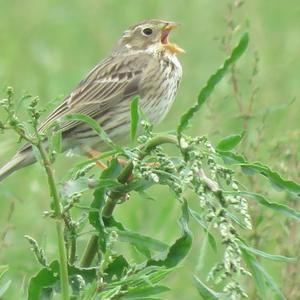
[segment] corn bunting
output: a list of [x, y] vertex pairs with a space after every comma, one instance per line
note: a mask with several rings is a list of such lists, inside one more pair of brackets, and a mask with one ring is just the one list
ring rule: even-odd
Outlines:
[[[158, 123], [164, 118], [174, 100], [182, 75], [181, 65], [176, 55], [184, 51], [177, 45], [169, 42], [168, 37], [173, 28], [177, 27], [177, 23], [158, 20], [148, 20], [131, 27], [123, 33], [117, 45], [110, 55], [95, 66], [87, 75], [52, 113], [48, 117], [39, 128], [39, 132], [46, 132], [53, 122], [69, 114], [84, 114], [96, 120], [112, 140], [117, 142], [130, 132], [130, 101], [136, 96], [140, 97], [139, 105], [141, 109], [152, 123]], [[105, 146], [104, 142], [100, 140], [98, 135], [85, 123], [78, 121], [65, 121], [60, 124], [60, 129], [62, 133], [62, 150], [79, 150], [83, 153], [87, 153], [92, 149], [103, 150]], [[5, 166], [0, 169], [0, 181], [13, 172], [37, 161], [30, 145], [25, 145], [17, 153]]]

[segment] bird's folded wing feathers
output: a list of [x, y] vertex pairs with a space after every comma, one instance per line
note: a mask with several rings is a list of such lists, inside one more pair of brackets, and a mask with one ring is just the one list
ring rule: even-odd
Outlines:
[[[120, 56], [107, 58], [95, 67], [64, 101], [64, 102], [52, 112], [39, 129], [40, 132], [45, 132], [53, 122], [67, 115], [74, 114], [85, 114], [92, 118], [100, 113], [106, 111], [111, 107], [113, 108], [117, 101], [122, 101], [123, 98], [133, 97], [139, 94], [139, 83], [143, 73], [151, 58], [149, 55], [140, 53], [139, 55]], [[77, 125], [80, 121], [65, 121], [60, 126], [60, 130], [64, 131], [68, 130]]]

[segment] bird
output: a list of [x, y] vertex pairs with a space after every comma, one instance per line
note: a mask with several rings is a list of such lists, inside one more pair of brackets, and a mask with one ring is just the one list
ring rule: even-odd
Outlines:
[[[117, 142], [129, 135], [131, 118], [130, 113], [130, 104], [133, 98], [139, 97], [139, 106], [150, 122], [156, 124], [163, 120], [173, 103], [182, 77], [182, 67], [177, 54], [184, 53], [183, 49], [176, 44], [169, 41], [169, 35], [180, 23], [162, 20], [152, 19], [140, 22], [124, 31], [110, 55], [100, 61], [70, 93], [59, 106], [55, 108], [40, 126], [38, 132], [45, 133], [54, 122], [58, 122], [65, 116], [72, 114], [83, 114], [97, 121], [112, 141]], [[101, 151], [107, 147], [104, 142], [87, 124], [79, 121], [68, 121], [64, 120], [59, 125], [62, 137], [62, 151], [78, 151], [83, 154], [89, 155], [92, 150]], [[37, 162], [31, 146], [27, 144], [21, 148], [0, 170], [0, 182], [15, 171]]]

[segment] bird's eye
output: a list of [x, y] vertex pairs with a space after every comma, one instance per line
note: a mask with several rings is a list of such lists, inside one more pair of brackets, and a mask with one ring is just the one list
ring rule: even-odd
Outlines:
[[144, 28], [146, 29], [142, 29], [144, 30], [142, 31], [145, 36], [150, 36], [153, 32], [154, 31], [150, 28]]

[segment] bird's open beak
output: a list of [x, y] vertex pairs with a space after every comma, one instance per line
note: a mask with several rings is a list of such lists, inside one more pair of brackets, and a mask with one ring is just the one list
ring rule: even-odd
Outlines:
[[161, 33], [161, 42], [164, 48], [171, 52], [171, 53], [176, 54], [185, 53], [185, 51], [177, 45], [168, 41], [168, 38], [169, 34], [171, 31], [179, 26], [179, 23], [169, 23], [163, 27]]

